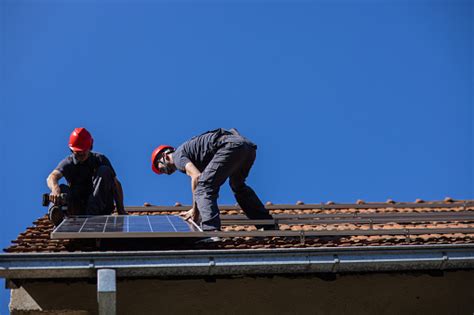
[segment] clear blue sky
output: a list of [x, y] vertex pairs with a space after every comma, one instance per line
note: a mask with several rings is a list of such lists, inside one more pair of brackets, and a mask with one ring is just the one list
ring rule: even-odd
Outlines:
[[[264, 202], [291, 203], [301, 200], [307, 203], [334, 202], [383, 201], [390, 197], [398, 201], [433, 200], [449, 196], [459, 199], [473, 199], [473, 1], [452, 0], [440, 1], [243, 1], [204, 2], [138, 1], [34, 1], [2, 0], [0, 9], [1, 69], [0, 101], [1, 155], [1, 245], [2, 249], [46, 210], [40, 204], [42, 192], [47, 192], [45, 177], [68, 154], [67, 141], [72, 128], [83, 126], [91, 131], [95, 139], [95, 150], [106, 154], [112, 162], [124, 187], [126, 205], [191, 203], [190, 184], [186, 175], [156, 176], [150, 169], [150, 152], [161, 143], [176, 145], [201, 132], [218, 127], [235, 127], [259, 145], [257, 156], [249, 181]], [[220, 204], [235, 204], [227, 184], [222, 190]], [[7, 291], [2, 289], [0, 313], [6, 312]]]

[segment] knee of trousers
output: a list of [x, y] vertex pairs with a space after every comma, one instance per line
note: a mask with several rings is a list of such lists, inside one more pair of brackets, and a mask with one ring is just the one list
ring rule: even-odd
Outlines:
[[198, 183], [198, 184], [195, 190], [195, 195], [198, 197], [207, 197], [215, 195], [217, 195], [219, 190], [219, 187], [214, 187], [214, 186], [201, 183]]

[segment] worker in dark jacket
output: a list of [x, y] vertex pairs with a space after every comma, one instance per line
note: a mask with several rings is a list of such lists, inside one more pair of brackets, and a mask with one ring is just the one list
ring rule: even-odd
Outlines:
[[[241, 135], [234, 129], [229, 130], [217, 129], [195, 137], [184, 143], [176, 149], [167, 145], [161, 145], [152, 152], [152, 170], [158, 174], [171, 174], [178, 170], [191, 177], [191, 187], [193, 195], [193, 208], [184, 215], [186, 219], [192, 218], [196, 223], [201, 217], [201, 226], [204, 231], [217, 231], [221, 229], [221, 224], [217, 202], [220, 187], [229, 177], [229, 183], [238, 203], [249, 219], [273, 219], [254, 191], [245, 182], [256, 157], [256, 145]], [[261, 225], [256, 228], [275, 229], [275, 225]]]
[[[47, 179], [47, 184], [51, 191], [50, 198], [51, 204], [49, 210], [49, 216], [51, 221], [57, 226], [62, 220], [64, 215], [110, 215], [116, 206], [118, 214], [126, 214], [123, 202], [123, 192], [122, 187], [110, 162], [105, 155], [91, 151], [93, 146], [93, 139], [90, 133], [84, 128], [77, 128], [70, 134], [69, 145], [72, 154], [61, 161], [55, 169], [50, 174]], [[63, 213], [58, 204], [67, 203], [67, 213]], [[68, 185], [63, 184], [59, 185], [59, 180], [64, 176]], [[60, 197], [64, 192], [68, 199], [64, 202]]]

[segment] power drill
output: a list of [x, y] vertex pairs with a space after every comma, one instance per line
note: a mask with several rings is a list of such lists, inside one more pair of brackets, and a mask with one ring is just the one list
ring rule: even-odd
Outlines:
[[[61, 193], [57, 204], [54, 205], [54, 207], [59, 207], [63, 212], [67, 212], [67, 194], [65, 193]], [[49, 200], [50, 194], [48, 193], [46, 193], [42, 195], [42, 205], [47, 207], [50, 203], [50, 198]]]

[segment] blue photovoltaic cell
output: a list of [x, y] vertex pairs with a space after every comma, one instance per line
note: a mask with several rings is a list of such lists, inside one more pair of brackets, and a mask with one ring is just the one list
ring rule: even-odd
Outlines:
[[106, 225], [105, 232], [125, 232], [126, 230], [125, 216], [110, 216], [108, 220]]
[[174, 228], [169, 219], [170, 216], [150, 216], [147, 218], [149, 218], [152, 228], [154, 232], [176, 232], [175, 228]]
[[103, 233], [105, 238], [108, 235], [114, 235], [110, 237], [120, 237], [121, 233], [125, 238], [127, 233], [158, 233], [189, 232], [194, 231], [190, 224], [178, 216], [168, 215], [134, 216], [127, 215], [125, 216], [117, 216], [109, 215], [107, 216], [70, 217], [69, 216], [53, 233], [59, 235], [62, 233], [77, 233], [83, 235], [90, 233]]
[[89, 217], [79, 232], [83, 233], [88, 232], [103, 232], [105, 227], [105, 224], [107, 220], [107, 216], [96, 216], [92, 217]]
[[168, 216], [169, 219], [173, 225], [177, 232], [186, 232], [191, 231], [190, 227], [189, 226], [181, 217], [173, 216]]
[[127, 216], [128, 222], [128, 228], [127, 232], [152, 232], [150, 224], [148, 219], [147, 216]]
[[82, 217], [78, 217], [76, 218], [69, 218], [59, 226], [57, 227], [56, 232], [78, 232], [85, 223], [87, 218]]

